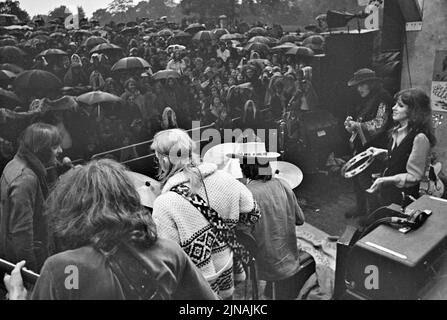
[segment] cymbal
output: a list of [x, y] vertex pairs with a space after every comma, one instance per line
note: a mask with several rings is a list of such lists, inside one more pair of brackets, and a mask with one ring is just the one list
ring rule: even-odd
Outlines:
[[291, 163], [283, 161], [275, 161], [270, 163], [272, 169], [273, 177], [280, 179], [287, 182], [290, 186], [293, 189], [299, 186], [303, 179], [303, 173], [298, 167]]
[[161, 193], [161, 184], [156, 180], [142, 174], [130, 171], [127, 171], [126, 173], [134, 185], [136, 190], [140, 196], [141, 204], [146, 207], [153, 208], [153, 204], [155, 200]]
[[[240, 144], [234, 143], [224, 143], [212, 147], [206, 152], [203, 158], [203, 162], [213, 163], [216, 164], [219, 170], [223, 170], [228, 164], [231, 160], [235, 160], [235, 159], [231, 159], [226, 156], [226, 154], [235, 153]], [[239, 161], [236, 159], [236, 161], [239, 167]]]

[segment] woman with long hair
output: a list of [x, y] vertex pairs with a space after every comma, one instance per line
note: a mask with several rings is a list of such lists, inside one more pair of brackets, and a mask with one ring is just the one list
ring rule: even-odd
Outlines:
[[392, 203], [402, 204], [402, 192], [415, 198], [419, 198], [419, 184], [423, 177], [430, 163], [430, 156], [431, 148], [436, 144], [436, 140], [432, 124], [432, 111], [429, 97], [423, 90], [416, 88], [412, 88], [401, 91], [395, 95], [396, 103], [392, 109], [392, 116], [396, 126], [390, 131], [390, 141], [388, 146], [388, 150], [383, 149], [371, 148], [376, 154], [387, 155], [386, 166], [383, 176], [375, 180], [370, 189], [371, 192], [380, 192], [380, 205], [388, 205]]
[[[201, 163], [194, 152], [195, 144], [186, 131], [179, 129], [172, 129], [159, 132], [155, 137], [151, 147], [154, 151], [159, 164], [158, 176], [162, 184], [162, 194], [154, 201], [153, 216], [160, 236], [175, 241], [180, 244], [209, 282], [214, 291], [223, 299], [231, 298], [234, 291], [234, 281], [238, 279], [243, 280], [244, 274], [240, 264], [233, 265], [233, 248], [230, 242], [229, 233], [233, 232], [238, 225], [252, 225], [259, 217], [259, 211], [251, 193], [244, 185], [230, 175], [218, 170], [215, 164]], [[222, 233], [222, 227], [228, 231]]]
[[[158, 238], [157, 230], [149, 212], [140, 204], [140, 198], [123, 166], [113, 160], [103, 159], [92, 161], [85, 165], [73, 169], [61, 178], [50, 195], [46, 212], [50, 219], [56, 242], [63, 251], [49, 258], [45, 263], [35, 287], [31, 295], [31, 299], [52, 299], [56, 300], [89, 299], [211, 299], [215, 298], [208, 284], [185, 253], [172, 241]], [[6, 277], [5, 282], [11, 298], [17, 299], [26, 297], [26, 290], [13, 279]], [[67, 286], [67, 267], [76, 271], [78, 279]], [[13, 273], [13, 277], [20, 277], [20, 272]], [[15, 268], [23, 267], [23, 262]]]

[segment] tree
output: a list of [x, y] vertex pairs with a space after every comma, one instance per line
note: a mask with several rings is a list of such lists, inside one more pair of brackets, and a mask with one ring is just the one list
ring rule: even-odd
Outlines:
[[64, 21], [66, 20], [64, 19], [72, 14], [68, 8], [64, 5], [62, 5], [58, 7], [49, 12], [49, 14], [48, 15], [50, 20], [57, 19]]
[[81, 20], [82, 20], [86, 18], [86, 15], [84, 10], [82, 6], [78, 6], [77, 9], [77, 13], [80, 21]]
[[20, 21], [21, 20], [23, 22], [27, 22], [31, 19], [30, 18], [29, 14], [24, 10], [20, 8], [20, 2], [18, 1], [7, 0], [5, 1], [0, 2], [0, 13], [3, 14], [9, 14], [16, 15]]
[[216, 18], [223, 14], [227, 15], [231, 19], [234, 17], [237, 5], [238, 0], [184, 0], [179, 3], [183, 13], [187, 15], [191, 15], [197, 14], [201, 19], [212, 18]]
[[133, 0], [114, 0], [108, 5], [107, 10], [108, 11], [113, 14], [118, 13], [124, 13], [130, 9], [132, 6], [133, 8]]

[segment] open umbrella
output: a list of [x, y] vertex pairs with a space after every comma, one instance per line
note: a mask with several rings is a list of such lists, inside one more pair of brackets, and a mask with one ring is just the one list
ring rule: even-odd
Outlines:
[[106, 92], [100, 91], [91, 91], [93, 92], [88, 92], [77, 97], [76, 100], [85, 104], [90, 105], [95, 105], [103, 103], [113, 103], [122, 102], [123, 100], [119, 97], [115, 95]]
[[0, 81], [9, 81], [16, 78], [17, 76], [16, 74], [10, 71], [6, 70], [0, 70]]
[[43, 51], [36, 56], [38, 57], [43, 56], [47, 57], [48, 56], [62, 56], [69, 55], [66, 52], [59, 49], [48, 49], [44, 51]]
[[228, 30], [224, 28], [215, 28], [217, 29], [213, 29], [212, 31], [215, 35], [217, 39], [220, 39], [220, 37], [226, 34], [230, 34]]
[[83, 44], [83, 46], [87, 47], [88, 48], [92, 48], [100, 44], [104, 43], [108, 43], [108, 40], [105, 39], [101, 37], [96, 36], [92, 36], [88, 38], [87, 38]]
[[155, 80], [159, 80], [171, 78], [179, 78], [180, 76], [180, 75], [177, 71], [171, 70], [160, 70], [153, 75], [153, 79]]
[[106, 92], [100, 91], [95, 91], [91, 92], [88, 92], [77, 97], [76, 101], [86, 104], [90, 106], [97, 106], [97, 112], [99, 117], [101, 113], [101, 104], [105, 103], [109, 103], [113, 104], [118, 103], [122, 103], [123, 101], [121, 98], [115, 95]]
[[287, 35], [283, 35], [285, 36], [281, 37], [280, 42], [282, 44], [288, 42], [293, 42], [291, 43], [298, 41], [300, 41], [300, 37], [297, 35], [289, 34]]
[[157, 33], [159, 35], [157, 36], [166, 37], [170, 37], [174, 36], [174, 32], [173, 34], [172, 30], [168, 29], [164, 29], [162, 30]]
[[225, 34], [220, 37], [220, 40], [228, 41], [231, 40], [241, 40], [245, 39], [245, 36], [241, 34], [237, 33], [232, 33], [234, 34]]
[[251, 38], [250, 39], [248, 42], [249, 43], [255, 42], [262, 43], [269, 45], [272, 41], [268, 38], [265, 36], [255, 36]]
[[288, 55], [294, 55], [301, 56], [310, 57], [314, 56], [314, 51], [309, 48], [301, 46], [297, 46], [297, 47], [290, 48], [286, 53]]
[[0, 40], [0, 46], [16, 46], [18, 43], [16, 39], [12, 38], [5, 38]]
[[125, 28], [119, 32], [123, 34], [129, 34], [127, 35], [133, 34], [137, 34], [139, 32], [139, 28], [137, 27], [127, 27]]
[[52, 39], [50, 37], [50, 36], [42, 34], [41, 35], [33, 36], [32, 39], [37, 39], [41, 41], [46, 43], [47, 42]]
[[202, 31], [200, 31], [194, 35], [193, 40], [202, 41], [209, 41], [216, 40], [216, 36], [215, 35], [212, 31], [204, 30]]
[[88, 36], [92, 35], [92, 32], [87, 30], [81, 29], [76, 30], [72, 31], [73, 35], [76, 36], [80, 36], [84, 35]]
[[13, 92], [11, 91], [5, 90], [1, 88], [0, 89], [0, 103], [3, 105], [9, 105], [7, 106], [13, 105], [17, 103], [22, 103], [21, 99]]
[[186, 48], [185, 46], [177, 44], [172, 44], [174, 45], [169, 45], [166, 50], [167, 52], [171, 50], [175, 51], [180, 50], [185, 50]]
[[19, 74], [24, 71], [24, 69], [14, 64], [8, 63], [3, 63], [5, 64], [0, 64], [0, 69], [3, 70], [7, 70], [12, 72], [16, 74]]
[[96, 46], [90, 51], [91, 54], [96, 53], [100, 53], [114, 51], [120, 51], [124, 50], [120, 47], [114, 44], [110, 43], [104, 43]]
[[244, 49], [248, 51], [255, 51], [261, 53], [268, 53], [269, 51], [269, 47], [265, 44], [264, 43], [252, 42], [253, 43], [249, 43]]
[[192, 36], [191, 34], [183, 31], [181, 31], [174, 35], [174, 38], [179, 39], [185, 38], [183, 39], [191, 38]]
[[60, 32], [55, 32], [49, 35], [51, 36], [49, 37], [54, 38], [58, 38], [65, 37], [65, 34]]
[[189, 25], [184, 31], [189, 33], [193, 35], [200, 31], [205, 30], [206, 30], [206, 27], [202, 24], [196, 23], [192, 23], [194, 24]]
[[16, 89], [30, 91], [37, 91], [46, 92], [52, 90], [61, 88], [62, 84], [60, 80], [53, 74], [49, 72], [41, 70], [27, 70], [18, 75], [14, 82], [14, 86]]
[[274, 47], [270, 49], [274, 52], [282, 51], [286, 51], [294, 47], [297, 47], [297, 45], [293, 43], [290, 42], [286, 42], [282, 44]]
[[255, 28], [251, 28], [247, 33], [248, 35], [252, 37], [255, 36], [263, 36], [267, 35], [267, 30], [261, 27], [253, 27]]
[[111, 71], [113, 72], [123, 70], [142, 69], [149, 68], [151, 67], [149, 63], [145, 60], [139, 57], [127, 57], [121, 59], [112, 66]]
[[2, 46], [4, 47], [0, 47], [0, 61], [3, 62], [17, 61], [17, 59], [22, 57], [26, 55], [26, 53], [17, 47], [13, 46]]

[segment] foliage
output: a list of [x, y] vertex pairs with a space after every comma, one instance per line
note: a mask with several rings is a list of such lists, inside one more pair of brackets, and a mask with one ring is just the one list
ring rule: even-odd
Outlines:
[[7, 0], [5, 1], [1, 1], [0, 4], [0, 13], [3, 14], [12, 14], [17, 16], [20, 21], [25, 22], [29, 22], [30, 18], [29, 14], [24, 10], [20, 8], [20, 2], [18, 1]]

